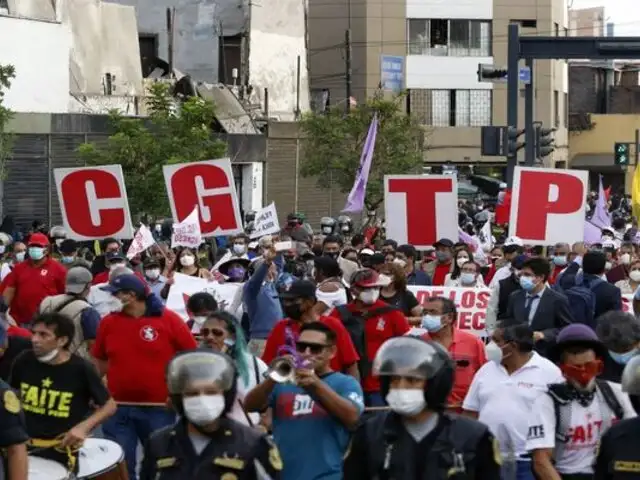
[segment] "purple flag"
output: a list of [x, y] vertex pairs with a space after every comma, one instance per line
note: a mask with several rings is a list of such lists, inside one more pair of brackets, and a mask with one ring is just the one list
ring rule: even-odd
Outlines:
[[611, 217], [608, 211], [606, 197], [603, 186], [602, 179], [601, 175], [599, 179], [599, 184], [598, 199], [595, 207], [594, 212], [590, 220], [591, 224], [600, 229], [608, 227], [611, 227]]
[[371, 166], [374, 151], [378, 125], [378, 121], [377, 114], [375, 114], [370, 125], [361, 155], [359, 168], [351, 191], [349, 195], [345, 206], [342, 212], [357, 213], [362, 212], [365, 206], [364, 204], [366, 191], [366, 187]]

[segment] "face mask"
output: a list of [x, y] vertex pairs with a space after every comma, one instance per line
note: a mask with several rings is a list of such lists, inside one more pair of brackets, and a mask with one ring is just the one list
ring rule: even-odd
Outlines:
[[638, 349], [634, 349], [624, 353], [618, 353], [610, 351], [609, 350], [609, 354], [613, 360], [617, 363], [621, 365], [625, 365], [638, 353]]
[[386, 397], [386, 400], [392, 410], [399, 415], [408, 416], [414, 416], [422, 412], [426, 406], [426, 402], [424, 398], [424, 392], [420, 389], [391, 389]]
[[186, 267], [193, 266], [195, 263], [195, 257], [191, 255], [185, 255], [180, 258], [180, 262], [182, 266]]
[[233, 247], [233, 252], [237, 255], [243, 255], [245, 252], [246, 254], [246, 246], [243, 244], [234, 244]]
[[33, 260], [38, 261], [44, 258], [44, 248], [40, 247], [29, 247], [28, 251], [29, 255], [29, 257]]
[[629, 265], [631, 262], [631, 255], [627, 253], [625, 253], [620, 256], [620, 262], [624, 265]]
[[15, 254], [15, 258], [16, 262], [23, 262], [25, 259], [25, 252], [20, 252]]
[[61, 257], [62, 264], [70, 264], [74, 262], [74, 257], [72, 256], [65, 256]]
[[117, 262], [115, 263], [111, 263], [109, 266], [109, 270], [112, 271], [113, 271], [121, 267], [124, 267], [125, 265], [125, 264], [121, 262]]
[[53, 361], [57, 356], [59, 352], [59, 350], [58, 349], [54, 349], [54, 350], [44, 356], [36, 357], [38, 361], [42, 362], [43, 363], [49, 363]]
[[532, 291], [535, 287], [536, 286], [534, 281], [532, 277], [522, 276], [519, 279], [520, 286], [526, 291], [528, 292]]
[[458, 257], [456, 261], [458, 267], [461, 267], [470, 260], [466, 257]]
[[246, 270], [244, 268], [240, 267], [234, 267], [228, 270], [228, 277], [233, 280], [241, 280], [244, 278]]
[[152, 269], [148, 270], [145, 270], [145, 275], [148, 279], [153, 280], [155, 280], [159, 278], [160, 274], [160, 270], [158, 269]]
[[374, 303], [378, 300], [380, 293], [380, 291], [376, 289], [370, 289], [364, 291], [360, 293], [358, 297], [364, 304], [369, 305], [373, 304]]
[[117, 297], [113, 297], [112, 302], [111, 311], [114, 312], [120, 312], [122, 311], [124, 307], [124, 303], [119, 299]]
[[183, 406], [186, 418], [195, 425], [202, 426], [209, 424], [218, 419], [222, 413], [225, 407], [225, 400], [222, 394], [214, 395], [202, 395], [191, 397], [183, 398]]
[[442, 263], [447, 261], [450, 260], [451, 256], [452, 255], [448, 252], [444, 251], [437, 251], [436, 253], [436, 257], [438, 261]]
[[471, 285], [475, 283], [476, 279], [476, 275], [472, 273], [469, 273], [465, 272], [460, 275], [460, 283], [463, 285]]
[[422, 328], [426, 330], [431, 333], [435, 333], [443, 328], [442, 321], [442, 315], [432, 315], [426, 314], [428, 315], [423, 315], [421, 323]]
[[488, 360], [500, 364], [503, 359], [503, 352], [501, 348], [495, 342], [491, 341], [486, 345], [485, 350], [486, 355]]
[[555, 256], [554, 255], [553, 260], [554, 265], [559, 266], [565, 266], [567, 263], [567, 257], [565, 256]]
[[594, 378], [602, 372], [602, 363], [599, 359], [579, 366], [567, 364], [561, 364], [560, 368], [564, 376], [578, 386], [587, 389], [592, 385]]
[[329, 258], [337, 259], [339, 255], [339, 252], [324, 252], [324, 256], [331, 257]]
[[283, 306], [283, 311], [286, 316], [294, 320], [298, 320], [301, 318], [302, 314], [301, 305], [296, 303], [294, 304], [290, 304], [284, 307]]
[[634, 282], [639, 283], [640, 281], [640, 271], [636, 270], [629, 272], [629, 278]]
[[325, 234], [331, 234], [333, 229], [330, 227], [325, 227], [327, 226], [323, 227], [322, 228], [322, 232]]
[[607, 261], [605, 265], [605, 269], [606, 271], [611, 270], [612, 266], [612, 262], [608, 261]]
[[207, 316], [194, 316], [193, 318], [194, 322], [198, 325], [202, 325], [207, 319]]

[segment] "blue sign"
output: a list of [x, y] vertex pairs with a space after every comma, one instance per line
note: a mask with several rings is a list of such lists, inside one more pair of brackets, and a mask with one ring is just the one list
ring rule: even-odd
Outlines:
[[531, 81], [531, 69], [528, 67], [520, 67], [519, 72], [519, 80], [528, 85]]
[[395, 93], [401, 92], [404, 88], [404, 56], [382, 55], [381, 58], [381, 85], [383, 90], [391, 91]]

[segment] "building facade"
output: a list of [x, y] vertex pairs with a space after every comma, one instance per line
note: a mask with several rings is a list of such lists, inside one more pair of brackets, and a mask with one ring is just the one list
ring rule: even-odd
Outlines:
[[[329, 0], [311, 0], [309, 20], [310, 70], [312, 97], [328, 96], [332, 105], [346, 101], [345, 49], [344, 34], [351, 24], [352, 40], [352, 91], [356, 101], [362, 101], [380, 86], [385, 74], [381, 67], [383, 55], [404, 56], [403, 87], [409, 90], [409, 112], [418, 118], [427, 130], [425, 160], [427, 165], [457, 164], [478, 167], [495, 167], [493, 174], [502, 173], [504, 159], [484, 158], [480, 155], [480, 128], [485, 125], [506, 125], [506, 84], [480, 83], [477, 74], [479, 64], [507, 65], [507, 28], [510, 23], [519, 22], [522, 35], [567, 35], [568, 27], [566, 2], [562, 0], [542, 0], [535, 2], [523, 0], [410, 0], [387, 2], [372, 0], [341, 2]], [[568, 83], [566, 61], [536, 61], [534, 76], [535, 104], [534, 119], [558, 130], [555, 135], [557, 148], [547, 162], [550, 166], [567, 160], [567, 91]], [[521, 96], [519, 128], [524, 127], [524, 84]]]
[[[605, 25], [606, 27], [608, 36], [613, 36], [613, 24], [609, 23], [607, 24], [605, 20], [605, 11], [603, 6], [598, 7], [579, 9], [569, 9], [569, 30], [571, 36], [605, 36]], [[611, 35], [609, 33], [611, 29]]]

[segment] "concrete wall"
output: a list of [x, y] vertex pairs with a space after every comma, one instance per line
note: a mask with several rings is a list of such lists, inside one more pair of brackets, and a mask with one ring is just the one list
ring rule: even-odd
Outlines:
[[57, 23], [0, 16], [0, 64], [10, 64], [15, 67], [16, 76], [5, 98], [6, 106], [17, 112], [46, 112], [61, 113], [67, 111], [69, 94], [69, 58], [72, 39], [70, 27]]
[[[299, 95], [300, 112], [309, 111], [309, 79], [307, 63], [305, 0], [279, 0], [271, 3], [251, 3], [249, 46], [249, 83], [253, 88], [252, 100], [256, 103], [264, 104], [264, 87], [269, 91], [269, 115], [284, 121], [294, 120], [297, 106], [297, 96]], [[300, 90], [298, 93], [297, 78], [297, 60], [300, 56]]]
[[174, 65], [179, 71], [190, 74], [195, 81], [218, 83], [219, 36], [233, 36], [242, 31], [247, 23], [247, 0], [183, 0], [178, 3], [173, 0], [109, 0], [118, 4], [135, 6], [139, 33], [157, 35], [158, 43], [159, 57], [168, 62], [168, 37], [166, 27], [166, 9], [176, 7], [174, 42]]
[[52, 21], [56, 21], [55, 0], [8, 0], [9, 13], [15, 16], [33, 19]]
[[493, 64], [493, 57], [446, 57], [422, 55], [409, 55], [406, 59], [406, 87], [410, 89], [446, 89], [492, 90], [493, 83], [479, 82], [477, 76], [478, 64]]

